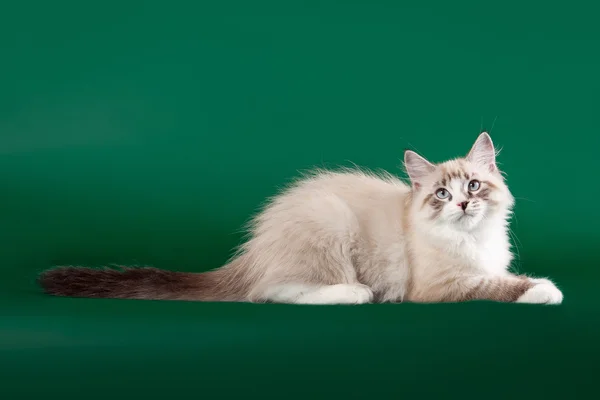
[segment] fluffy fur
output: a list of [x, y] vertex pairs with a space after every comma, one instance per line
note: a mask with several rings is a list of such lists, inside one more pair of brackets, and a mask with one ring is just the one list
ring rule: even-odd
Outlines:
[[488, 134], [483, 132], [477, 139], [467, 156], [435, 165], [412, 151], [405, 151], [405, 167], [410, 179], [410, 186], [391, 175], [376, 175], [359, 170], [319, 171], [300, 180], [274, 198], [252, 221], [249, 227], [250, 236], [230, 263], [214, 271], [195, 274], [164, 271], [153, 268], [95, 269], [76, 267], [60, 267], [43, 272], [38, 281], [48, 294], [63, 296], [175, 300], [271, 302], [305, 304], [358, 304], [372, 302], [453, 302], [473, 300], [489, 300], [503, 302], [558, 304], [562, 302], [562, 294], [551, 281], [514, 275], [508, 272], [512, 257], [508, 235], [508, 225], [514, 200], [497, 165], [494, 146]]

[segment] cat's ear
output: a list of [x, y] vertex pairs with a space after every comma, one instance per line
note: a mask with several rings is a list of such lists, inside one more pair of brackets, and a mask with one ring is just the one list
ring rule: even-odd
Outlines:
[[471, 149], [466, 157], [466, 160], [475, 164], [481, 167], [488, 168], [489, 172], [494, 172], [497, 170], [496, 161], [496, 152], [491, 138], [487, 132], [482, 132], [478, 137]]
[[435, 166], [425, 159], [413, 151], [407, 149], [404, 154], [404, 166], [414, 188], [417, 189], [421, 186], [421, 182], [426, 176], [430, 174], [435, 170]]

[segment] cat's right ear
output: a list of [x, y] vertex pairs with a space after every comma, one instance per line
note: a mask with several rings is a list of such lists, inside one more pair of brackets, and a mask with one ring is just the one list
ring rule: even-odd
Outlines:
[[404, 165], [407, 173], [411, 181], [412, 185], [414, 189], [418, 189], [421, 185], [422, 180], [428, 175], [432, 173], [435, 169], [435, 166], [425, 159], [413, 151], [409, 150], [405, 150], [404, 155]]

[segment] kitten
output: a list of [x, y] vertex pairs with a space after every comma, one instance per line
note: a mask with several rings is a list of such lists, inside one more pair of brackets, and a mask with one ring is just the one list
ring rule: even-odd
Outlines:
[[508, 272], [512, 257], [508, 235], [508, 225], [514, 200], [496, 164], [494, 144], [485, 131], [477, 139], [467, 156], [435, 165], [412, 151], [405, 151], [404, 162], [410, 181], [410, 186], [391, 175], [378, 176], [358, 170], [338, 171], [319, 171], [301, 180], [274, 198], [251, 222], [249, 239], [226, 266], [204, 273], [181, 273], [150, 268], [94, 269], [75, 267], [60, 267], [43, 272], [38, 280], [47, 293], [58, 296], [201, 301], [266, 302], [306, 304], [357, 304], [373, 302], [455, 302], [473, 300], [526, 303], [560, 304], [564, 295], [550, 280], [514, 275]]

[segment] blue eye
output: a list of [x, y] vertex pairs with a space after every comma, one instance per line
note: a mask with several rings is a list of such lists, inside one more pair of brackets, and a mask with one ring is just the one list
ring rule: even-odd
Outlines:
[[447, 189], [441, 188], [435, 192], [437, 198], [444, 200], [442, 199], [447, 199], [450, 195], [450, 194]]
[[475, 191], [479, 190], [480, 186], [480, 182], [477, 180], [471, 180], [469, 183], [468, 187], [469, 191]]

